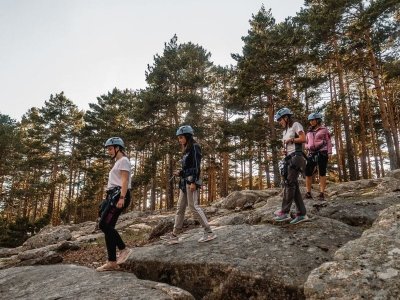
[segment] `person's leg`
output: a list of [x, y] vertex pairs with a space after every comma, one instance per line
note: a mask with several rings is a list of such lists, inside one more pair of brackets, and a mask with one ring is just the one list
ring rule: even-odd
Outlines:
[[311, 192], [312, 176], [306, 176], [306, 191], [307, 193], [311, 193]]
[[176, 213], [175, 218], [173, 233], [175, 235], [176, 235], [182, 232], [183, 225], [185, 214], [185, 212], [188, 200], [187, 195], [187, 191], [186, 193], [181, 190], [180, 190]]
[[293, 188], [294, 193], [293, 196], [293, 201], [295, 202], [298, 214], [302, 216], [306, 215], [306, 210], [302, 196], [300, 190], [298, 181], [298, 177], [301, 171], [304, 167], [304, 160], [302, 156], [295, 155], [292, 159], [292, 172], [288, 178], [290, 177], [290, 180], [294, 187]]
[[311, 191], [312, 187], [313, 174], [315, 170], [316, 166], [313, 155], [310, 155], [307, 159], [307, 163], [305, 168], [306, 184], [306, 193], [305, 198], [307, 199], [311, 199], [312, 197]]
[[200, 223], [204, 230], [208, 232], [212, 232], [212, 231], [209, 225], [206, 217], [202, 209], [199, 207], [198, 202], [199, 191], [197, 189], [193, 192], [192, 193], [189, 189], [189, 184], [186, 189], [188, 191], [187, 194], [188, 206], [194, 216]]
[[320, 154], [319, 157], [318, 163], [319, 173], [319, 177], [320, 193], [319, 198], [320, 200], [324, 200], [325, 196], [324, 195], [326, 187], [326, 180], [327, 180], [326, 176], [328, 159], [328, 155], [326, 154]]
[[321, 193], [325, 193], [326, 185], [326, 176], [320, 176], [320, 191]]
[[291, 158], [288, 168], [288, 175], [285, 184], [284, 192], [283, 194], [282, 211], [283, 213], [288, 214], [290, 211], [291, 207], [296, 195], [296, 190], [298, 187], [298, 176], [300, 172], [300, 171], [296, 165], [295, 166], [297, 156], [296, 155]]
[[121, 250], [125, 248], [125, 244], [119, 234], [115, 228], [116, 223], [120, 214], [121, 214], [122, 210], [112, 207], [104, 218], [100, 221], [99, 228], [104, 232], [108, 256], [108, 261], [112, 262], [116, 261], [116, 247]]

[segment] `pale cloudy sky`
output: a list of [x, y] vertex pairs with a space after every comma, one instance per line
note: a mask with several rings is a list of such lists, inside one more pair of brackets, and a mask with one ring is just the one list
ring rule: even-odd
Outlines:
[[148, 64], [152, 65], [154, 54], [162, 54], [164, 44], [177, 34], [179, 43], [190, 42], [200, 45], [212, 54], [211, 59], [216, 65], [229, 65], [234, 64], [230, 53], [240, 53], [243, 45], [241, 37], [247, 35], [252, 14], [257, 14], [263, 3], [266, 9], [272, 8], [272, 14], [278, 23], [287, 17], [295, 15], [303, 5], [304, 0], [103, 0], [0, 0], [0, 112], [18, 120], [32, 107], [42, 107], [51, 94], [63, 92], [81, 109], [88, 109], [88, 103], [97, 103], [96, 97], [106, 93], [116, 87], [120, 89], [137, 89], [146, 87], [145, 74]]

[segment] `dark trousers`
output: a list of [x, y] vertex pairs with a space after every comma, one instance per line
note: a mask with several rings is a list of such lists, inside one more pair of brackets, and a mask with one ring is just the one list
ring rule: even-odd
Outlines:
[[297, 209], [297, 213], [302, 216], [306, 215], [306, 210], [299, 187], [298, 177], [299, 175], [305, 167], [305, 161], [303, 155], [294, 155], [289, 162], [287, 179], [285, 181], [284, 186], [284, 190], [282, 206], [282, 211], [285, 213], [289, 213], [293, 202], [294, 201]]
[[[123, 250], [126, 246], [121, 237], [115, 228], [118, 218], [123, 210], [115, 207], [116, 206], [110, 206], [105, 214], [101, 219], [98, 227], [102, 230], [105, 235], [105, 240], [107, 249], [108, 257], [108, 261], [116, 261], [116, 248], [118, 247], [119, 250]], [[125, 207], [129, 206], [130, 198], [130, 194], [128, 190], [125, 200]]]

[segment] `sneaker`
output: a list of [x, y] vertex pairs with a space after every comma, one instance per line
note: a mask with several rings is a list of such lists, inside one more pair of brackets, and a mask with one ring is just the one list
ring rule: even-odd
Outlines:
[[211, 232], [204, 232], [202, 237], [198, 240], [199, 243], [206, 242], [210, 241], [216, 238], [218, 236], [215, 233]]
[[97, 268], [96, 267], [96, 271], [100, 272], [109, 271], [114, 271], [119, 269], [120, 267], [115, 263], [117, 262], [107, 262], [107, 263]]
[[302, 216], [298, 215], [297, 217], [290, 222], [290, 224], [296, 224], [306, 221], [310, 220], [309, 219], [307, 215]]
[[318, 200], [321, 201], [325, 201], [324, 193], [322, 192], [321, 192], [318, 197]]
[[171, 239], [172, 236], [174, 236], [171, 231], [170, 233], [168, 233], [159, 237], [161, 238], [159, 239], [163, 240], [167, 240]]
[[117, 260], [117, 263], [118, 265], [124, 263], [131, 253], [132, 251], [132, 249], [131, 249], [126, 248], [122, 250]]
[[305, 197], [303, 198], [308, 199], [312, 199], [313, 198], [311, 194], [311, 192], [306, 192]]
[[291, 220], [291, 218], [289, 214], [287, 214], [283, 213], [282, 215], [278, 216], [277, 216], [273, 219], [278, 222], [282, 222], [286, 221]]
[[171, 245], [174, 244], [178, 244], [179, 242], [179, 237], [171, 233], [171, 234], [164, 236], [163, 241], [164, 239], [165, 244]]
[[276, 216], [282, 216], [286, 214], [281, 210], [277, 210], [273, 213], [275, 217]]

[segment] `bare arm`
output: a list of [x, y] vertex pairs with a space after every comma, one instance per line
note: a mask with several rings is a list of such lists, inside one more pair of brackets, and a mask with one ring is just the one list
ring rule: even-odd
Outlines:
[[119, 200], [117, 204], [117, 208], [123, 208], [125, 200], [124, 199], [127, 193], [128, 188], [129, 176], [129, 172], [124, 170], [122, 170], [120, 171], [121, 177], [121, 182], [122, 180], [121, 187], [121, 195]]

